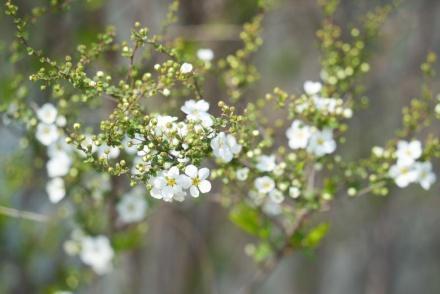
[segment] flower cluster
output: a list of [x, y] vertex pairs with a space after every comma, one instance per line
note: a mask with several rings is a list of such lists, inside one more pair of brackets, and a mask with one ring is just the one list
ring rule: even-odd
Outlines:
[[157, 176], [150, 179], [150, 182], [152, 187], [151, 196], [157, 199], [162, 199], [169, 202], [173, 200], [182, 201], [186, 198], [189, 192], [192, 197], [198, 197], [202, 193], [208, 193], [211, 189], [211, 184], [207, 179], [209, 175], [209, 169], [205, 168], [198, 169], [195, 165], [187, 165], [182, 175], [178, 168], [174, 166], [167, 170], [161, 171]]
[[105, 235], [90, 236], [86, 235], [80, 230], [73, 230], [71, 238], [64, 243], [64, 249], [68, 255], [78, 255], [83, 263], [91, 267], [96, 274], [102, 275], [107, 273], [113, 269], [112, 261], [115, 253], [109, 239]]
[[425, 190], [429, 190], [431, 186], [436, 180], [436, 176], [433, 172], [431, 162], [427, 161], [420, 161], [423, 153], [421, 141], [415, 140], [409, 142], [401, 140], [397, 144], [397, 148], [395, 155], [397, 158], [397, 162], [389, 169], [389, 175], [395, 182], [397, 186], [402, 188], [407, 186], [412, 183], [419, 183]]
[[47, 103], [35, 111], [39, 122], [36, 129], [36, 137], [39, 142], [47, 147], [47, 154], [49, 159], [46, 164], [47, 173], [51, 180], [47, 183], [46, 188], [50, 201], [56, 203], [63, 199], [66, 194], [64, 180], [61, 178], [67, 175], [72, 165], [72, 160], [71, 158], [73, 150], [72, 146], [66, 144], [63, 130], [62, 129], [66, 124], [66, 118], [58, 113], [57, 109], [53, 104]]
[[333, 153], [336, 149], [336, 143], [333, 137], [333, 131], [329, 128], [325, 128], [321, 130], [314, 127], [309, 126], [299, 120], [294, 120], [291, 125], [289, 129], [286, 131], [286, 135], [289, 141], [288, 144], [291, 149], [305, 149], [312, 154], [318, 157], [320, 157], [324, 155]]

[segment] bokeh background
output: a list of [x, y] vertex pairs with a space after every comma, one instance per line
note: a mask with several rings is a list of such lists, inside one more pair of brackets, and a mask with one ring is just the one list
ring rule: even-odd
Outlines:
[[[259, 293], [330, 294], [386, 294], [440, 293], [440, 185], [435, 185], [428, 193], [415, 186], [404, 190], [395, 189], [389, 197], [366, 196], [354, 199], [340, 198], [331, 210], [318, 217], [330, 221], [331, 228], [322, 245], [313, 253], [298, 253], [285, 259], [260, 289]], [[227, 214], [218, 204], [208, 202], [161, 206], [150, 218], [150, 228], [140, 249], [123, 255], [112, 273], [81, 287], [79, 293], [156, 293], [165, 294], [196, 293], [235, 293], [256, 270], [253, 261], [245, 255], [244, 247], [252, 240], [228, 222]], [[400, 124], [401, 107], [418, 94], [421, 80], [419, 67], [429, 50], [440, 53], [440, 0], [403, 0], [399, 9], [394, 12], [384, 26], [371, 63], [371, 73], [364, 79], [371, 107], [352, 118], [347, 144], [339, 148], [340, 153], [350, 158], [367, 155], [372, 146], [383, 144]], [[280, 0], [264, 21], [264, 45], [253, 59], [263, 77], [245, 100], [252, 100], [278, 86], [289, 92], [298, 92], [305, 80], [319, 78], [319, 51], [314, 35], [323, 17], [314, 0]], [[0, 215], [0, 293], [42, 293], [46, 285], [56, 279], [61, 265], [67, 258], [62, 249], [62, 242], [69, 234], [62, 229], [64, 223], [45, 225]], [[133, 22], [139, 21], [154, 31], [159, 28], [169, 3], [163, 0], [92, 0], [62, 16], [53, 15], [47, 18], [37, 36], [38, 46], [53, 55], [66, 54], [76, 41], [89, 38], [108, 24], [116, 25], [119, 40], [128, 39]], [[255, 12], [255, 0], [183, 0], [181, 4], [180, 21], [169, 30], [172, 35], [182, 35], [212, 49], [219, 57], [241, 45], [238, 36], [241, 24], [250, 19]], [[0, 124], [0, 204], [50, 215], [54, 209], [44, 192], [44, 175], [31, 169], [11, 187], [5, 165], [13, 162], [21, 133]], [[338, 24], [349, 25], [367, 10], [390, 0], [343, 0], [337, 15]], [[13, 37], [13, 29], [6, 16], [0, 15], [1, 46], [7, 46]], [[9, 69], [5, 61], [0, 59], [0, 92], [7, 81], [1, 77]], [[214, 88], [207, 89], [213, 103], [219, 99]], [[31, 92], [37, 101], [43, 99], [38, 91]], [[32, 5], [31, 1], [20, 1], [23, 6]], [[32, 158], [21, 157], [20, 164]], [[440, 134], [438, 125], [431, 129]]]

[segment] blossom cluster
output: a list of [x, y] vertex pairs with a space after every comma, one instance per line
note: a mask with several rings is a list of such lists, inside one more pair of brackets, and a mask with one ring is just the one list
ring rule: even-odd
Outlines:
[[402, 140], [397, 143], [397, 149], [395, 153], [397, 160], [395, 164], [390, 167], [389, 175], [395, 182], [397, 186], [403, 188], [412, 183], [419, 183], [425, 190], [429, 190], [431, 186], [436, 180], [436, 176], [433, 172], [431, 162], [427, 161], [421, 159], [423, 152], [421, 141], [416, 140], [410, 141], [410, 142]]

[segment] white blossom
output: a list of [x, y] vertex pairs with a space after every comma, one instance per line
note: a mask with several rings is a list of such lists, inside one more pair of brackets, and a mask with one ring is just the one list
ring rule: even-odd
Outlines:
[[234, 136], [221, 132], [215, 137], [211, 141], [210, 145], [212, 149], [215, 156], [220, 159], [224, 162], [230, 162], [236, 154], [240, 153], [242, 146], [238, 144]]
[[46, 164], [46, 166], [47, 172], [49, 177], [59, 177], [67, 175], [70, 169], [72, 162], [72, 161], [68, 154], [64, 152], [60, 151], [50, 158]]
[[282, 209], [280, 204], [273, 201], [269, 198], [267, 198], [262, 207], [263, 212], [267, 214], [267, 215], [276, 216], [282, 213]]
[[429, 190], [431, 186], [436, 180], [436, 176], [433, 172], [432, 170], [432, 166], [431, 162], [416, 162], [414, 165], [415, 170], [417, 175], [417, 182], [421, 185], [423, 189], [428, 190]]
[[186, 118], [191, 121], [199, 121], [201, 122], [203, 126], [208, 128], [212, 126], [213, 124], [213, 120], [211, 115], [207, 112], [209, 109], [209, 104], [207, 101], [203, 100], [189, 100], [185, 102], [185, 103], [181, 108], [182, 111], [187, 115]]
[[156, 136], [160, 136], [164, 134], [166, 135], [173, 131], [176, 120], [177, 122], [177, 117], [170, 116], [166, 115], [158, 115], [156, 118], [157, 124], [156, 122], [155, 129], [155, 134]]
[[193, 65], [189, 63], [183, 63], [180, 68], [180, 72], [183, 74], [188, 74], [188, 73], [192, 72], [193, 68]]
[[266, 172], [270, 172], [274, 170], [276, 166], [275, 159], [276, 161], [275, 155], [268, 155], [270, 156], [264, 155], [262, 155], [258, 157], [256, 167], [259, 171]]
[[67, 120], [65, 116], [59, 115], [61, 116], [58, 116], [55, 122], [55, 124], [59, 127], [65, 127], [67, 123]]
[[112, 260], [114, 255], [114, 251], [109, 240], [106, 236], [100, 235], [95, 237], [88, 236], [81, 238], [81, 248], [80, 257], [83, 262], [91, 267], [96, 273], [100, 275], [104, 274], [108, 272], [112, 269]]
[[312, 128], [306, 125], [301, 121], [297, 120], [294, 120], [291, 125], [289, 129], [286, 131], [286, 135], [289, 140], [288, 144], [291, 149], [295, 149], [306, 148], [307, 145], [310, 137], [311, 137], [312, 133]]
[[306, 81], [304, 84], [304, 90], [307, 95], [312, 96], [316, 95], [316, 94], [320, 93], [321, 89], [322, 89], [322, 85], [320, 82]]
[[120, 149], [118, 147], [110, 146], [109, 146], [105, 144], [101, 144], [97, 149], [99, 156], [102, 157], [106, 158], [108, 155], [108, 158], [113, 159], [117, 158], [118, 157], [120, 153]]
[[398, 187], [402, 188], [406, 187], [410, 184], [416, 182], [418, 177], [418, 173], [413, 164], [408, 165], [404, 165], [400, 163], [398, 163], [390, 167], [389, 174], [389, 176], [394, 179], [395, 182]]
[[333, 138], [332, 129], [326, 128], [321, 131], [319, 130], [315, 130], [309, 139], [309, 143], [307, 149], [308, 151], [316, 156], [320, 157], [324, 155], [333, 153], [336, 149], [336, 143]]
[[277, 189], [273, 189], [273, 190], [269, 192], [269, 198], [274, 202], [278, 204], [282, 203], [284, 200], [284, 196], [282, 192]]
[[59, 137], [59, 132], [56, 126], [51, 124], [41, 123], [40, 122], [37, 126], [36, 133], [36, 137], [42, 144], [47, 146], [55, 142], [56, 142]]
[[211, 61], [214, 57], [214, 53], [211, 49], [207, 48], [202, 48], [197, 51], [197, 57], [201, 60], [207, 62]]
[[312, 97], [312, 100], [317, 110], [326, 113], [336, 113], [337, 111], [337, 106], [342, 104], [342, 100], [333, 98], [317, 97]]
[[48, 195], [49, 199], [52, 203], [57, 203], [62, 200], [65, 196], [66, 194], [65, 187], [63, 179], [58, 177], [59, 178], [54, 178], [49, 181], [46, 185], [46, 191]]
[[53, 104], [49, 103], [46, 103], [40, 107], [36, 112], [37, 116], [41, 122], [45, 123], [46, 124], [51, 124], [55, 123], [58, 113], [57, 109], [56, 108]]
[[254, 183], [255, 187], [259, 193], [261, 193], [266, 194], [271, 192], [275, 187], [275, 183], [273, 179], [268, 176], [264, 176], [256, 178]]
[[175, 165], [168, 170], [164, 171], [159, 175], [155, 177], [150, 181], [153, 187], [150, 192], [151, 196], [158, 199], [162, 199], [166, 201], [172, 201], [174, 196], [182, 192], [182, 190], [190, 187], [191, 181], [186, 175], [181, 175], [179, 170]]
[[162, 91], [162, 93], [164, 96], [168, 96], [172, 93], [171, 92], [168, 88], [164, 88]]
[[401, 165], [409, 165], [415, 162], [422, 154], [422, 146], [420, 141], [416, 140], [409, 142], [402, 140], [398, 142], [396, 154], [398, 163]]
[[190, 195], [194, 197], [198, 197], [200, 193], [206, 193], [210, 191], [211, 189], [211, 184], [207, 179], [209, 175], [209, 170], [208, 168], [204, 168], [198, 169], [196, 166], [192, 165], [188, 165], [185, 169], [185, 174], [189, 177], [191, 181], [191, 185], [189, 188]]
[[289, 196], [295, 199], [299, 197], [301, 192], [299, 188], [295, 186], [291, 186], [289, 189]]
[[245, 167], [243, 168], [241, 168], [236, 171], [236, 176], [237, 180], [241, 181], [245, 181], [248, 178], [249, 170], [250, 172], [249, 168]]
[[116, 207], [117, 213], [118, 211], [119, 219], [124, 223], [131, 223], [138, 222], [144, 219], [146, 214], [147, 207], [147, 203], [143, 196], [145, 194], [144, 189], [139, 186], [130, 191], [126, 194], [122, 196], [121, 200], [118, 203]]

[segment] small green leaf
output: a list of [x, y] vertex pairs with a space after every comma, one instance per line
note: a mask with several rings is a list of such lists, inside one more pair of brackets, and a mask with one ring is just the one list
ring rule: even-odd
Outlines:
[[302, 239], [301, 244], [304, 248], [316, 248], [320, 243], [328, 231], [329, 227], [329, 223], [322, 223], [311, 229], [309, 233]]
[[252, 235], [257, 236], [263, 239], [268, 239], [270, 232], [270, 225], [257, 210], [245, 204], [241, 204], [234, 207], [231, 212], [229, 216], [231, 221], [236, 224], [239, 228]]

